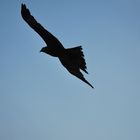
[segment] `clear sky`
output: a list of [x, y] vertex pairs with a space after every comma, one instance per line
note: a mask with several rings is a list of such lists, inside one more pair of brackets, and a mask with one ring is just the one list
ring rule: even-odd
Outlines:
[[[0, 0], [0, 11], [0, 140], [140, 140], [140, 0], [29, 0]], [[22, 19], [20, 13], [21, 3], [25, 3], [30, 10], [32, 14], [39, 22], [59, 39], [66, 48], [82, 45], [86, 59], [89, 75], [85, 74], [86, 79], [96, 88], [93, 89], [75, 77], [68, 73], [66, 69], [61, 65], [58, 59], [39, 52], [41, 48], [45, 46], [44, 42]]]

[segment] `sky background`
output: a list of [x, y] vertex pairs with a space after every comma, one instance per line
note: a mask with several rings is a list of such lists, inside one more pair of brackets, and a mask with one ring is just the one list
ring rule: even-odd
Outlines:
[[[24, 0], [1, 0], [0, 3], [0, 139], [3, 140], [136, 140], [140, 139], [140, 0], [32, 0], [28, 1]], [[74, 47], [79, 45], [83, 46], [85, 57], [87, 64], [89, 75], [85, 74], [85, 78], [96, 88], [93, 89], [75, 77], [68, 73], [66, 69], [61, 65], [58, 59], [39, 52], [41, 48], [45, 46], [45, 44], [38, 34], [33, 31], [22, 19], [20, 13], [21, 3], [25, 3], [30, 10], [32, 14], [39, 22], [59, 39], [66, 48]]]

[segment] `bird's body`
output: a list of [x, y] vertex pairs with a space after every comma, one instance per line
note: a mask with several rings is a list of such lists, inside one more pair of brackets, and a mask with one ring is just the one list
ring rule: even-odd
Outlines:
[[32, 28], [40, 35], [47, 45], [47, 46], [42, 48], [40, 51], [48, 54], [54, 57], [58, 57], [63, 66], [72, 74], [86, 83], [93, 88], [94, 88], [84, 77], [82, 73], [81, 74], [80, 69], [87, 73], [89, 73], [85, 70], [87, 69], [86, 64], [84, 57], [83, 50], [82, 52], [82, 47], [80, 46], [72, 48], [66, 49], [64, 47], [59, 40], [48, 31], [39, 23], [35, 20], [35, 19], [30, 13], [29, 9], [27, 9], [25, 4], [22, 4], [21, 7], [21, 14], [23, 18], [31, 28]]

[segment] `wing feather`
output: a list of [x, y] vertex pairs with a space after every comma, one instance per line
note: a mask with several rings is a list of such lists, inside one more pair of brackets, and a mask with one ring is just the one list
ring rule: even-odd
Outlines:
[[82, 73], [80, 71], [79, 67], [75, 65], [73, 65], [69, 59], [65, 58], [59, 58], [63, 66], [73, 75], [80, 79], [91, 87], [94, 88], [84, 77]]
[[55, 47], [53, 46], [57, 47], [64, 48], [60, 41], [48, 31], [39, 23], [36, 21], [36, 20], [31, 14], [28, 8], [27, 9], [25, 4], [22, 4], [21, 7], [21, 12], [22, 18], [26, 21], [28, 25], [38, 33], [46, 43], [48, 46]]

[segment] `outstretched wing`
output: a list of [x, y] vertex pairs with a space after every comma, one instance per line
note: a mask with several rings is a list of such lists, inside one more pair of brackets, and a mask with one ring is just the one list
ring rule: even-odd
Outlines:
[[37, 22], [33, 16], [31, 14], [29, 10], [30, 9], [27, 9], [25, 4], [22, 4], [21, 7], [21, 14], [23, 19], [27, 22], [29, 26], [35, 30], [42, 38], [45, 42], [46, 42], [47, 46], [53, 47], [57, 47], [57, 49], [60, 48], [64, 48], [63, 46], [58, 39], [45, 29], [41, 24]]
[[75, 76], [80, 79], [84, 82], [88, 84], [90, 87], [94, 88], [84, 77], [82, 73], [81, 74], [80, 70], [76, 69], [77, 70], [72, 71], [74, 70], [69, 70], [69, 72]]
[[64, 58], [59, 58], [63, 66], [73, 75], [80, 79], [87, 84], [93, 88], [94, 88], [84, 77], [82, 73], [81, 74], [79, 66], [74, 65], [72, 64], [70, 59]]

